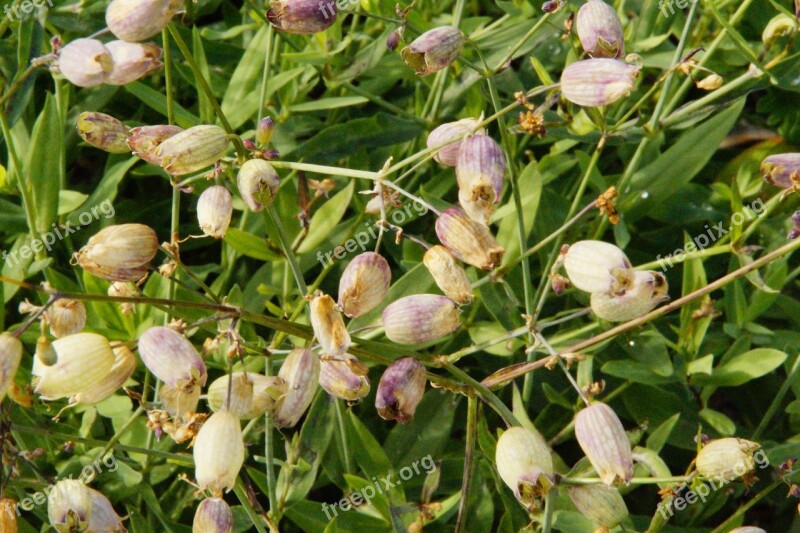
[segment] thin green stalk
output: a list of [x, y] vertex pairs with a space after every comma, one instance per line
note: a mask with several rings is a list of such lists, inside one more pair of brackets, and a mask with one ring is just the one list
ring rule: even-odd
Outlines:
[[499, 73], [504, 68], [507, 63], [513, 59], [515, 55], [525, 44], [550, 18], [552, 14], [546, 12], [531, 28], [514, 46], [512, 46], [508, 53], [491, 72], [492, 75]]
[[267, 210], [268, 214], [278, 233], [281, 246], [283, 250], [286, 259], [291, 269], [302, 298], [305, 298], [308, 294], [308, 289], [303, 276], [302, 270], [292, 249], [291, 242], [288, 237], [274, 205], [270, 205]]
[[477, 398], [473, 395], [468, 398], [466, 431], [465, 442], [465, 452], [460, 501], [457, 520], [455, 528], [455, 533], [461, 533], [465, 532], [469, 501], [472, 484], [477, 437], [478, 418], [479, 414]]
[[165, 67], [166, 103], [168, 124], [174, 124], [174, 96], [173, 89], [172, 64], [171, 48], [170, 45], [169, 34], [167, 30], [162, 29], [163, 54]]
[[334, 402], [336, 406], [336, 412], [339, 436], [342, 448], [341, 449], [344, 461], [345, 473], [355, 473], [356, 471], [350, 453], [349, 441], [347, 433], [347, 428], [344, 416], [344, 405], [343, 400], [337, 398]]
[[709, 105], [720, 98], [740, 89], [756, 79], [758, 75], [755, 71], [748, 71], [741, 75], [729, 83], [701, 98], [693, 101], [689, 104], [679, 109], [661, 121], [661, 128], [666, 129], [679, 122], [693, 113]]
[[779, 407], [789, 389], [794, 383], [800, 371], [800, 355], [798, 355], [784, 382], [772, 401], [753, 434], [750, 440], [757, 441], [772, 419]]
[[502, 401], [492, 392], [482, 384], [451, 363], [447, 363], [443, 367], [449, 372], [474, 389], [479, 396], [502, 417], [508, 426], [517, 426], [521, 425], [514, 415]]

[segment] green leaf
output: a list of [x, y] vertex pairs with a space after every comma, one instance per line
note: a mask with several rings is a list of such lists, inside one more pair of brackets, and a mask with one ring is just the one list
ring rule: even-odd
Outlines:
[[708, 408], [704, 408], [699, 413], [700, 417], [710, 425], [722, 436], [731, 436], [735, 434], [736, 426], [734, 422], [727, 416], [717, 411]]
[[67, 190], [63, 190], [59, 192], [59, 204], [58, 215], [60, 216], [65, 215], [70, 213], [82, 205], [89, 197], [88, 195], [75, 191]]
[[360, 96], [347, 96], [345, 97], [334, 97], [326, 98], [289, 106], [289, 111], [298, 113], [305, 112], [327, 110], [342, 108], [363, 104], [369, 102], [367, 98]]
[[[51, 224], [57, 220], [59, 199], [60, 181], [59, 158], [53, 156], [53, 147], [59, 146], [64, 142], [60, 118], [55, 100], [48, 92], [44, 107], [32, 130], [30, 149], [26, 166], [27, 174], [25, 185], [32, 194], [32, 199], [35, 204], [36, 221], [36, 233], [42, 234], [50, 229]], [[28, 207], [34, 210], [34, 205]]]
[[326, 201], [322, 207], [315, 212], [311, 219], [307, 236], [298, 249], [298, 253], [302, 254], [313, 250], [322, 243], [341, 221], [349, 206], [352, 198], [355, 186], [355, 181], [351, 181], [349, 184], [332, 198]]
[[247, 47], [231, 77], [221, 105], [223, 112], [234, 129], [238, 128], [257, 112], [259, 105], [258, 90], [265, 59], [264, 53], [270, 33], [267, 25], [263, 25], [250, 40]]
[[757, 348], [736, 356], [714, 370], [711, 376], [699, 374], [694, 377], [694, 381], [701, 385], [709, 384], [719, 386], [738, 386], [765, 375], [771, 372], [783, 364], [787, 357], [786, 353], [776, 349], [768, 348]]
[[[167, 118], [167, 100], [165, 95], [143, 84], [142, 82], [137, 81], [124, 85], [124, 89], [140, 100], [146, 105]], [[176, 102], [173, 102], [173, 110], [176, 124], [185, 129], [201, 124], [200, 119]]]
[[647, 447], [657, 453], [660, 452], [668, 441], [669, 437], [680, 418], [680, 413], [676, 413], [653, 430], [647, 440]]
[[224, 238], [225, 242], [238, 252], [248, 257], [264, 261], [275, 261], [281, 258], [268, 247], [265, 241], [261, 238], [236, 228], [229, 228]]

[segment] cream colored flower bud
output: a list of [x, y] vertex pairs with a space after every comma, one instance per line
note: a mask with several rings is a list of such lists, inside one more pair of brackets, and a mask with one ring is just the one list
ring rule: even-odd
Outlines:
[[401, 56], [408, 66], [414, 69], [415, 73], [420, 76], [426, 76], [445, 68], [454, 62], [461, 54], [465, 40], [462, 32], [457, 28], [449, 26], [442, 26], [424, 33], [410, 44], [401, 50]]
[[547, 494], [552, 486], [552, 480], [554, 473], [552, 456], [546, 443], [539, 435], [527, 428], [517, 426], [508, 429], [500, 437], [497, 442], [495, 458], [499, 475], [504, 482], [514, 493], [515, 497], [528, 506], [538, 506], [538, 501]]
[[207, 375], [206, 367], [197, 350], [191, 342], [179, 333], [167, 327], [157, 326], [147, 330], [139, 337], [138, 348], [143, 362], [152, 373], [166, 384], [183, 389], [187, 392], [194, 391], [195, 387], [201, 387], [206, 383]]
[[234, 522], [232, 511], [226, 502], [220, 498], [206, 498], [201, 502], [196, 511], [194, 518], [192, 533], [232, 533]]
[[[127, 282], [114, 282], [109, 287], [107, 291], [107, 295], [112, 297], [125, 298], [135, 297], [139, 296], [139, 292], [134, 284]], [[129, 316], [136, 311], [136, 304], [130, 303], [119, 303], [122, 316]]]
[[[240, 418], [249, 419], [258, 417], [273, 409], [277, 399], [286, 393], [286, 386], [282, 379], [274, 376], [266, 376], [250, 372], [246, 374], [242, 372], [232, 373], [231, 380], [231, 400], [227, 409]], [[207, 394], [207, 400], [210, 407], [213, 411], [217, 411], [226, 406], [228, 394], [229, 376], [225, 375], [214, 381], [209, 387]]]
[[625, 53], [623, 28], [619, 17], [613, 7], [602, 0], [589, 0], [578, 10], [576, 29], [583, 48], [590, 56], [600, 58], [623, 58]]
[[339, 283], [338, 304], [346, 316], [351, 317], [360, 316], [370, 311], [380, 304], [388, 291], [391, 283], [391, 270], [387, 262], [380, 254], [373, 252], [365, 252], [355, 257], [345, 269]]
[[350, 346], [351, 340], [340, 311], [332, 298], [326, 294], [318, 293], [312, 300], [310, 304], [310, 320], [316, 339], [320, 344], [324, 353], [330, 355], [340, 355], [345, 353]]
[[278, 373], [278, 377], [284, 381], [286, 388], [285, 394], [277, 400], [275, 408], [275, 418], [276, 424], [279, 428], [288, 427], [294, 427], [310, 405], [318, 386], [321, 364], [318, 356], [307, 349], [297, 348], [291, 352], [283, 363]]
[[92, 333], [79, 333], [58, 339], [51, 344], [57, 358], [55, 364], [46, 367], [38, 358], [34, 358], [33, 371], [35, 387], [34, 391], [41, 395], [42, 400], [54, 400], [79, 394], [97, 387], [107, 376], [115, 361], [115, 357], [108, 340], [103, 336]]
[[142, 278], [149, 270], [150, 262], [155, 256], [159, 247], [157, 235], [150, 227], [140, 224], [124, 224], [106, 227], [90, 238], [88, 242], [76, 255], [79, 265], [91, 274], [109, 281], [136, 281]]
[[233, 210], [232, 196], [228, 190], [223, 186], [216, 185], [205, 190], [201, 195], [198, 201], [197, 208], [197, 214], [200, 227], [205, 234], [214, 238], [219, 239], [223, 238], [230, 224]]
[[704, 446], [698, 454], [695, 462], [697, 470], [703, 477], [721, 481], [728, 482], [743, 476], [754, 469], [756, 464], [754, 457], [755, 452], [761, 448], [760, 444], [755, 442], [737, 438], [723, 438], [711, 441]]
[[251, 159], [243, 164], [237, 176], [237, 183], [240, 195], [252, 212], [259, 212], [265, 207], [272, 205], [280, 185], [280, 178], [272, 165], [266, 161], [259, 159]]
[[162, 409], [180, 424], [189, 421], [196, 411], [202, 391], [200, 386], [186, 385], [188, 386], [174, 385], [165, 382], [159, 390], [159, 398], [162, 404]]
[[13, 383], [14, 377], [19, 367], [23, 351], [23, 345], [18, 338], [7, 333], [2, 333], [0, 336], [0, 403], [4, 399]]
[[179, 176], [198, 171], [211, 166], [224, 157], [228, 150], [230, 143], [228, 135], [224, 129], [215, 125], [198, 125], [176, 134], [163, 141], [155, 150], [155, 156], [159, 159], [161, 167], [172, 176]]
[[574, 286], [579, 289], [591, 293], [618, 293], [630, 287], [634, 279], [634, 272], [630, 262], [622, 250], [612, 244], [601, 241], [586, 240], [577, 242], [569, 246], [564, 258], [564, 265], [567, 275]]
[[47, 509], [49, 522], [57, 532], [67, 533], [75, 531], [87, 531], [92, 514], [92, 495], [89, 488], [82, 482], [78, 480], [64, 479], [52, 486], [48, 495], [48, 505]]
[[616, 59], [601, 58], [578, 61], [568, 66], [561, 75], [561, 90], [564, 97], [571, 102], [584, 107], [599, 107], [612, 104], [629, 95], [633, 89], [635, 79], [639, 73], [640, 67], [629, 65]]
[[91, 513], [86, 531], [89, 533], [126, 533], [122, 520], [117, 514], [108, 498], [101, 493], [93, 489], [87, 487], [91, 500]]
[[476, 135], [486, 135], [486, 130], [482, 128], [473, 133], [474, 128], [480, 123], [480, 119], [468, 118], [453, 122], [443, 124], [431, 131], [427, 139], [427, 146], [429, 149], [450, 142], [447, 145], [435, 152], [434, 159], [441, 164], [451, 167], [455, 167], [457, 163], [460, 149], [463, 142], [463, 137], [471, 134]]
[[104, 83], [112, 85], [124, 85], [135, 81], [143, 77], [151, 71], [159, 68], [163, 65], [161, 61], [162, 49], [152, 43], [139, 44], [119, 40], [110, 42], [105, 45], [113, 57], [113, 69]]
[[595, 403], [585, 408], [578, 413], [575, 419], [575, 434], [578, 442], [589, 460], [603, 482], [609, 485], [619, 482], [627, 484], [633, 476], [633, 465], [631, 447], [627, 435], [621, 422], [614, 411], [604, 403]]
[[591, 309], [601, 319], [613, 322], [625, 322], [642, 316], [649, 312], [661, 303], [668, 300], [668, 283], [663, 274], [653, 271], [636, 271], [634, 275], [632, 286], [619, 294], [607, 293], [592, 293], [591, 298]]
[[100, 149], [110, 153], [130, 153], [131, 151], [127, 144], [127, 140], [130, 133], [130, 129], [120, 121], [110, 115], [94, 112], [83, 112], [79, 116], [76, 122], [77, 132], [82, 139], [92, 145]]
[[324, 356], [321, 361], [321, 368], [319, 382], [320, 386], [331, 396], [349, 401], [355, 401], [363, 398], [370, 392], [370, 382], [367, 376], [367, 368], [355, 357], [347, 353], [342, 356]]
[[724, 79], [720, 75], [716, 74], [712, 74], [697, 82], [696, 81], [696, 86], [700, 89], [708, 91], [712, 91], [718, 89], [724, 83]]
[[70, 397], [70, 404], [77, 404], [92, 405], [98, 403], [111, 396], [124, 385], [133, 374], [136, 369], [138, 361], [134, 354], [128, 347], [123, 344], [117, 344], [112, 346], [113, 353], [115, 358], [112, 366], [103, 380], [93, 387]]
[[490, 137], [483, 134], [466, 139], [462, 143], [458, 158], [456, 169], [456, 175], [460, 192], [470, 201], [483, 201], [491, 204], [501, 202], [505, 174], [507, 165], [505, 155], [499, 145]]
[[467, 305], [473, 301], [473, 295], [470, 281], [465, 271], [445, 247], [436, 244], [426, 252], [422, 261], [433, 277], [437, 285], [444, 293], [448, 297], [460, 305]]
[[571, 486], [568, 490], [569, 497], [575, 506], [583, 515], [594, 523], [610, 529], [616, 526], [628, 517], [629, 512], [623, 498], [616, 488], [598, 484], [580, 485]]
[[380, 380], [376, 394], [375, 404], [379, 415], [386, 420], [395, 420], [403, 424], [409, 421], [413, 418], [417, 408], [424, 395], [427, 378], [426, 368], [416, 359], [408, 357], [397, 360], [391, 364], [384, 372]]
[[95, 87], [105, 82], [113, 68], [113, 60], [111, 54], [101, 41], [94, 39], [83, 38], [72, 41], [60, 50], [57, 66], [59, 70], [64, 77], [73, 84], [80, 87]]
[[7, 533], [18, 533], [17, 514], [17, 502], [8, 498], [2, 498], [0, 501], [0, 531]]
[[436, 233], [441, 243], [459, 260], [484, 270], [492, 270], [500, 265], [505, 251], [497, 242], [486, 226], [469, 218], [460, 208], [448, 208], [437, 219], [435, 225]]
[[459, 317], [460, 311], [456, 305], [451, 299], [444, 296], [431, 294], [424, 294], [404, 297], [388, 305], [382, 313], [382, 321], [387, 338], [399, 344], [418, 344], [437, 340], [457, 330], [461, 325]]
[[130, 42], [141, 41], [153, 37], [166, 27], [174, 15], [182, 9], [184, 0], [113, 0], [109, 5], [106, 11], [106, 24], [113, 34], [119, 39]]
[[156, 126], [144, 126], [131, 129], [130, 134], [127, 140], [127, 144], [134, 155], [152, 164], [160, 166], [161, 158], [156, 153], [157, 148], [166, 140], [184, 131], [183, 129], [177, 126], [167, 125], [158, 125]]
[[58, 299], [46, 312], [47, 319], [50, 325], [50, 330], [54, 337], [58, 338], [63, 337], [81, 332], [85, 328], [87, 317], [85, 305], [80, 300]]
[[221, 495], [223, 491], [229, 491], [234, 487], [238, 474], [244, 462], [245, 448], [239, 418], [226, 410], [220, 410], [210, 416], [203, 425], [195, 438], [193, 452], [196, 480], [201, 489], [208, 490], [215, 496]]

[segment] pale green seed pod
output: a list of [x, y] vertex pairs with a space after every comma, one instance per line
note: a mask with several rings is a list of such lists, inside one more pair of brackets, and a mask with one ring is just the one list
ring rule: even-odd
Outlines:
[[113, 68], [104, 83], [112, 85], [124, 85], [138, 80], [153, 70], [159, 68], [163, 65], [161, 61], [162, 49], [152, 43], [132, 43], [119, 40], [109, 42], [105, 45], [112, 56]]
[[278, 375], [286, 384], [286, 393], [276, 401], [275, 418], [276, 424], [279, 428], [294, 427], [310, 405], [318, 386], [321, 364], [318, 356], [308, 349], [296, 348], [289, 354], [279, 370]]
[[101, 493], [93, 489], [87, 487], [91, 501], [91, 513], [86, 531], [89, 533], [127, 533], [122, 520], [117, 514], [108, 498]]
[[111, 54], [101, 41], [94, 39], [80, 38], [69, 43], [60, 50], [57, 65], [60, 72], [66, 79], [76, 86], [89, 88], [100, 85], [106, 81], [113, 68], [113, 60]]
[[76, 121], [77, 131], [80, 137], [88, 143], [104, 151], [111, 153], [130, 153], [131, 151], [127, 144], [127, 140], [130, 133], [130, 129], [120, 121], [113, 117], [106, 114], [95, 112], [82, 112]]
[[197, 209], [198, 222], [203, 232], [207, 235], [216, 239], [220, 239], [224, 237], [229, 227], [233, 211], [232, 194], [223, 186], [217, 185], [208, 188], [203, 192], [198, 200]]
[[564, 97], [572, 103], [585, 107], [599, 107], [612, 104], [629, 95], [634, 88], [634, 81], [638, 74], [640, 68], [615, 59], [600, 58], [578, 61], [568, 66], [561, 75], [561, 90]]
[[401, 50], [401, 55], [406, 64], [413, 69], [418, 76], [425, 76], [434, 73], [445, 68], [454, 62], [461, 54], [465, 40], [462, 32], [457, 28], [449, 26], [443, 26], [431, 30], [421, 35], [409, 45]]
[[552, 456], [546, 443], [539, 435], [527, 428], [517, 426], [508, 429], [500, 437], [497, 442], [495, 459], [499, 475], [504, 482], [513, 492], [516, 498], [528, 506], [538, 506], [538, 502], [548, 493], [553, 484], [552, 480], [554, 473]]
[[417, 408], [424, 395], [427, 378], [426, 368], [416, 359], [408, 357], [397, 360], [391, 364], [384, 372], [380, 380], [376, 394], [375, 405], [379, 416], [387, 420], [395, 420], [404, 424], [413, 418]]
[[760, 444], [752, 441], [736, 438], [723, 438], [708, 442], [698, 453], [695, 464], [698, 472], [706, 478], [728, 482], [743, 476], [754, 469], [756, 464], [754, 457], [754, 453], [761, 448]]
[[112, 350], [115, 358], [111, 368], [103, 380], [93, 387], [70, 397], [70, 404], [78, 404], [91, 405], [99, 403], [112, 395], [124, 385], [133, 374], [136, 369], [138, 361], [134, 354], [128, 347], [123, 344], [117, 344], [112, 346]]
[[48, 366], [42, 363], [38, 357], [34, 358], [33, 371], [35, 387], [34, 391], [39, 394], [43, 400], [55, 400], [76, 395], [93, 389], [105, 380], [115, 361], [115, 357], [108, 340], [103, 336], [92, 333], [80, 333], [58, 339], [51, 344], [57, 358], [55, 364]]
[[590, 56], [598, 58], [622, 58], [625, 54], [623, 26], [615, 9], [610, 5], [601, 0], [589, 0], [579, 10], [577, 16], [576, 30], [582, 46]]
[[227, 503], [221, 498], [206, 498], [201, 502], [196, 511], [194, 518], [192, 533], [233, 533], [234, 518], [231, 510]]
[[13, 383], [14, 377], [19, 367], [23, 351], [23, 344], [18, 338], [7, 333], [0, 334], [0, 403], [4, 399]]
[[229, 148], [230, 142], [228, 135], [224, 129], [215, 125], [200, 125], [188, 129], [170, 137], [164, 141], [156, 148], [155, 153], [160, 162], [160, 166], [168, 173], [173, 176], [180, 176], [208, 168], [224, 157]]
[[86, 324], [87, 316], [85, 305], [80, 300], [60, 299], [47, 309], [46, 316], [50, 326], [50, 331], [54, 337], [59, 338], [79, 333], [83, 330]]
[[427, 146], [429, 149], [449, 143], [434, 154], [434, 159], [441, 164], [451, 167], [455, 167], [457, 163], [460, 149], [462, 145], [464, 137], [471, 134], [477, 136], [486, 134], [486, 130], [482, 128], [472, 133], [474, 129], [478, 126], [481, 120], [472, 118], [468, 118], [457, 121], [443, 124], [431, 131], [427, 139]]
[[440, 245], [435, 245], [426, 252], [423, 258], [423, 262], [438, 286], [446, 296], [460, 305], [466, 305], [472, 302], [474, 297], [469, 279], [464, 268], [459, 265], [455, 259], [446, 248]]
[[461, 325], [459, 317], [460, 311], [453, 300], [444, 296], [431, 294], [409, 296], [401, 298], [387, 306], [382, 313], [382, 322], [387, 338], [399, 344], [413, 345], [438, 340], [457, 330]]
[[571, 486], [568, 490], [569, 497], [577, 509], [587, 518], [597, 525], [610, 529], [616, 526], [626, 519], [629, 513], [626, 505], [620, 493], [616, 488], [598, 484], [580, 485]]
[[48, 496], [48, 518], [51, 525], [60, 533], [67, 533], [87, 530], [92, 514], [93, 507], [92, 502], [92, 495], [89, 488], [82, 482], [78, 480], [64, 479], [52, 486]]
[[226, 410], [220, 410], [210, 416], [203, 425], [195, 438], [193, 452], [196, 481], [201, 489], [210, 491], [213, 496], [220, 496], [225, 491], [230, 491], [234, 486], [239, 472], [244, 462], [245, 448], [239, 418]]
[[183, 8], [183, 0], [113, 0], [109, 5], [106, 11], [106, 24], [113, 34], [119, 39], [130, 42], [138, 42], [155, 36], [165, 28], [175, 14]]
[[[235, 415], [243, 419], [251, 419], [261, 416], [274, 409], [277, 399], [286, 393], [286, 385], [281, 378], [274, 376], [267, 376], [250, 372], [246, 373], [238, 372], [232, 375], [231, 401], [228, 409]], [[228, 393], [229, 376], [225, 375], [214, 381], [208, 388], [207, 399], [210, 408], [214, 411], [222, 409], [226, 404]]]
[[632, 286], [620, 294], [606, 293], [593, 293], [590, 298], [592, 311], [601, 319], [613, 322], [625, 322], [642, 316], [649, 312], [661, 303], [669, 299], [668, 294], [668, 283], [663, 274], [653, 271], [636, 271], [634, 275]]
[[336, 303], [329, 295], [318, 293], [312, 300], [310, 304], [310, 321], [316, 338], [325, 354], [332, 355], [343, 355], [351, 345], [351, 339], [343, 320], [342, 315]]
[[280, 185], [280, 178], [272, 165], [266, 161], [259, 159], [250, 159], [243, 164], [237, 176], [237, 183], [240, 194], [250, 210], [254, 212], [259, 212], [264, 208], [272, 205]]
[[611, 485], [619, 482], [627, 484], [633, 476], [633, 464], [631, 448], [627, 435], [621, 422], [614, 411], [607, 404], [595, 403], [583, 409], [575, 417], [575, 435], [581, 447], [597, 473], [604, 483]]
[[601, 241], [586, 240], [577, 242], [569, 246], [567, 251], [563, 258], [565, 270], [570, 281], [576, 288], [591, 293], [608, 293], [617, 294], [627, 289], [632, 285], [634, 278], [634, 271], [630, 262], [622, 250], [614, 245]]
[[370, 392], [370, 382], [367, 376], [368, 370], [356, 357], [348, 354], [341, 356], [324, 356], [321, 360], [321, 367], [319, 381], [320, 386], [331, 396], [349, 401], [355, 401], [364, 398]]
[[501, 201], [506, 169], [506, 158], [500, 146], [491, 137], [484, 135], [479, 135], [468, 138], [462, 142], [456, 166], [456, 174], [459, 190], [470, 201], [483, 201], [490, 204], [497, 203]]
[[458, 259], [468, 264], [484, 270], [491, 270], [500, 266], [505, 251], [497, 242], [494, 237], [486, 226], [469, 218], [463, 210], [456, 208], [448, 208], [437, 219], [435, 225], [436, 233], [441, 243]]
[[157, 148], [166, 140], [184, 131], [183, 129], [177, 126], [169, 125], [157, 125], [155, 126], [144, 126], [131, 129], [130, 134], [126, 142], [133, 154], [149, 163], [160, 166], [161, 162], [161, 158], [156, 153]]
[[92, 275], [111, 281], [136, 281], [142, 278], [149, 270], [150, 262], [156, 255], [158, 248], [158, 239], [154, 231], [150, 227], [140, 224], [123, 224], [106, 227], [89, 239], [88, 243], [76, 254], [77, 263]]
[[387, 294], [391, 283], [391, 270], [387, 262], [380, 254], [373, 252], [365, 252], [355, 257], [345, 269], [339, 283], [338, 304], [346, 316], [351, 317], [361, 316], [378, 306]]

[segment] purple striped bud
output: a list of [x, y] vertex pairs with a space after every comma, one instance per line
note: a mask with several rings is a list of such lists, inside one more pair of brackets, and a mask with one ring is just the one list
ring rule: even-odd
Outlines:
[[649, 312], [661, 303], [669, 299], [668, 294], [668, 283], [663, 274], [653, 271], [638, 271], [634, 273], [632, 286], [620, 294], [606, 293], [592, 293], [591, 298], [591, 309], [599, 318], [612, 322], [625, 322], [642, 316]]
[[196, 511], [193, 523], [193, 533], [232, 533], [234, 524], [234, 518], [231, 510], [227, 503], [221, 498], [206, 498], [201, 502]]
[[599, 476], [605, 484], [610, 485], [619, 482], [627, 484], [633, 476], [633, 465], [631, 447], [627, 435], [621, 422], [614, 411], [607, 404], [595, 403], [583, 409], [575, 417], [575, 434], [579, 444]]
[[615, 294], [623, 292], [631, 286], [634, 280], [634, 272], [631, 264], [624, 252], [615, 245], [601, 241], [585, 240], [570, 245], [563, 257], [564, 265], [567, 275], [574, 286], [581, 290], [591, 293], [610, 293]]
[[271, 206], [280, 186], [280, 179], [272, 164], [260, 159], [250, 159], [243, 164], [237, 176], [237, 183], [240, 194], [250, 210], [254, 212], [259, 212], [265, 207]]
[[423, 257], [423, 262], [433, 277], [437, 285], [445, 295], [460, 305], [466, 305], [472, 302], [473, 296], [471, 284], [464, 269], [457, 262], [453, 256], [443, 246], [437, 245], [430, 248]]
[[[449, 142], [450, 143], [437, 151], [434, 155], [434, 159], [441, 164], [451, 167], [455, 167], [458, 161], [459, 152], [463, 142], [463, 137], [473, 133], [474, 128], [478, 126], [480, 120], [471, 118], [467, 118], [455, 122], [445, 123], [431, 131], [427, 139], [427, 146], [429, 149]], [[474, 136], [485, 135], [487, 131], [482, 128], [474, 132]]]
[[323, 31], [335, 23], [338, 10], [336, 0], [274, 0], [270, 2], [271, 7], [267, 13], [267, 18], [277, 29], [294, 34], [315, 34]]
[[383, 327], [387, 338], [399, 344], [418, 344], [437, 340], [457, 330], [461, 324], [459, 318], [460, 311], [452, 300], [444, 296], [429, 294], [422, 294], [404, 297], [388, 305], [384, 310], [382, 316]]
[[561, 75], [561, 87], [562, 93], [566, 99], [575, 104], [585, 107], [600, 107], [614, 103], [624, 97], [628, 96], [633, 89], [635, 79], [640, 69], [639, 67], [630, 65], [615, 59], [600, 58], [574, 62], [568, 66]]
[[376, 395], [376, 408], [380, 416], [387, 420], [395, 420], [403, 424], [412, 419], [419, 403], [423, 398], [427, 377], [425, 367], [416, 359], [408, 357], [395, 361], [385, 370], [381, 378]]
[[620, 492], [616, 488], [598, 484], [589, 485], [579, 485], [571, 486], [568, 490], [569, 497], [577, 509], [588, 519], [602, 527], [612, 529], [628, 517], [629, 512]]
[[495, 458], [499, 475], [507, 486], [514, 492], [515, 497], [528, 506], [538, 506], [540, 501], [549, 491], [552, 486], [552, 480], [554, 472], [552, 458], [549, 448], [540, 435], [524, 427], [517, 426], [508, 429], [500, 437], [497, 442]]
[[491, 137], [484, 135], [477, 135], [464, 140], [461, 145], [456, 168], [456, 173], [459, 189], [469, 201], [483, 201], [489, 203], [500, 203], [506, 169], [506, 160], [505, 155], [500, 147]]
[[456, 208], [448, 208], [437, 219], [435, 225], [436, 233], [441, 243], [459, 260], [484, 270], [491, 270], [500, 265], [505, 251], [497, 242], [486, 226], [469, 218], [463, 210]]
[[343, 355], [351, 345], [351, 339], [343, 320], [342, 315], [337, 305], [329, 295], [318, 293], [312, 300], [310, 304], [310, 321], [316, 338], [325, 354], [332, 355]]
[[107, 227], [91, 237], [87, 243], [76, 255], [77, 262], [84, 270], [97, 277], [111, 281], [136, 281], [142, 278], [149, 270], [150, 262], [156, 255], [158, 248], [158, 239], [154, 231], [150, 227], [140, 224], [122, 224]]
[[98, 491], [87, 487], [91, 502], [91, 513], [88, 522], [87, 532], [108, 533], [125, 533], [126, 529], [124, 528], [122, 519], [117, 514], [108, 498]]
[[97, 148], [110, 153], [130, 153], [131, 151], [127, 144], [127, 142], [130, 132], [129, 128], [120, 121], [113, 117], [106, 114], [94, 112], [85, 112], [80, 114], [76, 122], [76, 128], [79, 135], [82, 139]]
[[12, 385], [16, 373], [20, 364], [23, 351], [23, 344], [18, 338], [6, 333], [0, 334], [0, 402], [2, 402]]
[[800, 182], [800, 153], [787, 153], [769, 156], [762, 161], [761, 168], [762, 175], [767, 182], [777, 187], [784, 189], [788, 189], [795, 188]]
[[76, 395], [92, 390], [105, 380], [115, 361], [115, 357], [109, 342], [105, 337], [92, 333], [81, 333], [58, 339], [52, 343], [51, 347], [56, 357], [52, 365], [48, 365], [39, 357], [35, 357], [32, 372], [34, 376], [35, 392], [39, 394], [43, 400], [55, 400]]
[[157, 378], [174, 387], [178, 387], [188, 392], [202, 386], [206, 383], [207, 375], [206, 367], [198, 352], [191, 342], [179, 333], [167, 327], [157, 326], [146, 330], [139, 339], [138, 344], [139, 353], [145, 365]]
[[113, 68], [105, 82], [111, 85], [125, 85], [141, 78], [151, 71], [163, 65], [161, 61], [162, 49], [152, 43], [141, 44], [117, 40], [107, 43], [106, 47], [113, 57]]
[[229, 491], [234, 487], [239, 472], [244, 462], [245, 448], [239, 418], [226, 410], [221, 410], [211, 415], [199, 430], [194, 442], [193, 455], [195, 466], [195, 476], [198, 486], [203, 490], [209, 490], [213, 496], [218, 497], [225, 491]]
[[273, 137], [275, 126], [274, 120], [270, 117], [264, 117], [259, 121], [256, 136], [257, 143], [263, 147], [268, 145]]
[[373, 252], [365, 252], [355, 257], [345, 269], [339, 283], [338, 304], [346, 316], [355, 317], [363, 315], [376, 307], [382, 301], [389, 289], [391, 282], [391, 270], [387, 262], [380, 254]]
[[275, 418], [276, 424], [279, 428], [294, 427], [311, 404], [318, 385], [321, 366], [319, 357], [308, 349], [297, 348], [291, 352], [281, 366], [278, 375], [286, 384], [286, 393], [277, 400], [275, 410]]
[[198, 200], [197, 209], [198, 223], [205, 235], [212, 237], [216, 239], [220, 239], [224, 237], [229, 227], [233, 212], [232, 197], [231, 193], [223, 186], [216, 185], [208, 188], [203, 192]]
[[363, 398], [370, 392], [370, 382], [367, 376], [368, 370], [356, 357], [348, 354], [340, 356], [322, 356], [319, 382], [320, 386], [331, 396], [349, 401], [355, 401]]
[[111, 32], [119, 39], [130, 42], [138, 42], [152, 37], [161, 32], [167, 25], [175, 14], [183, 8], [183, 0], [113, 0], [109, 5], [106, 11], [106, 23]]
[[156, 126], [146, 126], [134, 128], [130, 130], [130, 134], [127, 140], [127, 144], [133, 154], [149, 163], [160, 166], [161, 158], [156, 153], [157, 149], [164, 141], [185, 130], [177, 126], [167, 125], [158, 125]]
[[443, 26], [431, 30], [423, 34], [406, 47], [401, 50], [401, 56], [408, 66], [414, 69], [416, 75], [425, 76], [441, 70], [453, 63], [460, 55], [465, 41], [463, 33], [457, 28], [449, 26]]
[[402, 38], [402, 34], [398, 30], [391, 32], [387, 40], [387, 48], [390, 52], [394, 52], [399, 45]]
[[113, 60], [110, 52], [101, 42], [95, 39], [81, 38], [71, 42], [61, 49], [59, 53], [58, 66], [60, 73], [73, 84], [80, 87], [95, 87], [105, 82], [113, 68]]
[[230, 143], [228, 135], [224, 129], [215, 125], [200, 125], [176, 134], [164, 141], [156, 148], [155, 153], [160, 162], [161, 167], [168, 173], [173, 176], [185, 175], [212, 166], [226, 154]]
[[621, 58], [625, 55], [623, 27], [615, 9], [601, 0], [589, 0], [578, 10], [576, 29], [583, 48], [590, 56], [600, 58]]

